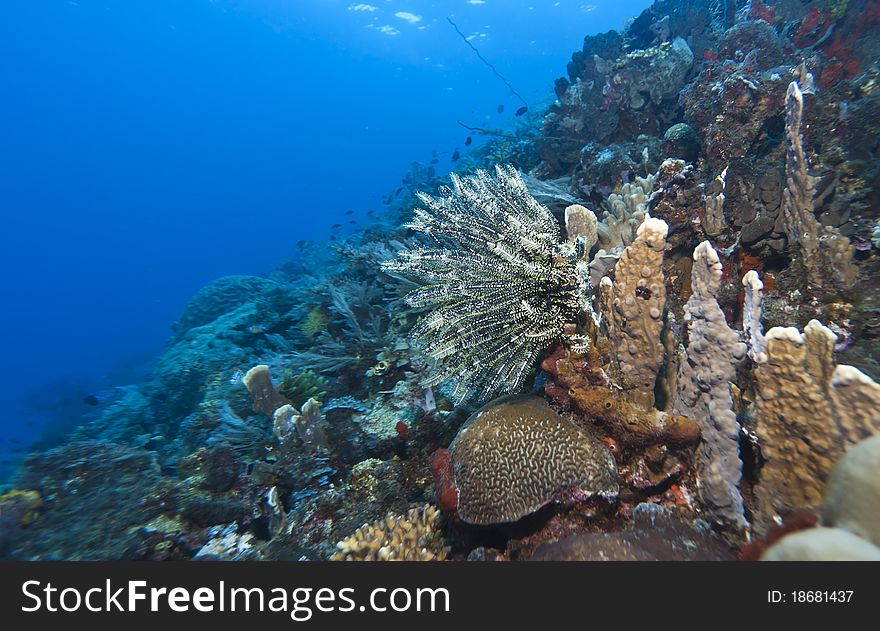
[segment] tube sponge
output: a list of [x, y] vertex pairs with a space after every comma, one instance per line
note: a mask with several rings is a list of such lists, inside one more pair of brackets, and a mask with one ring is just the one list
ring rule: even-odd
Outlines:
[[653, 406], [653, 392], [658, 370], [663, 362], [665, 352], [661, 340], [666, 294], [662, 265], [668, 227], [664, 221], [647, 216], [637, 230], [634, 242], [625, 249], [615, 267], [615, 280], [599, 288], [601, 292], [608, 295], [603, 298], [609, 308], [606, 314], [609, 333], [617, 360], [617, 369], [613, 380], [647, 409]]
[[694, 292], [685, 305], [685, 323], [688, 328], [688, 344], [685, 361], [680, 362], [674, 413], [696, 420], [700, 425], [702, 441], [698, 454], [701, 498], [716, 520], [742, 529], [746, 527], [742, 498], [738, 487], [741, 477], [742, 464], [739, 454], [739, 437], [740, 427], [733, 409], [730, 383], [735, 381], [736, 370], [746, 357], [746, 345], [740, 341], [737, 333], [728, 326], [717, 298], [721, 286], [722, 266], [718, 255], [707, 240], [695, 248], [691, 284]]
[[774, 327], [766, 333], [766, 352], [760, 356], [756, 372], [757, 398], [757, 430], [764, 462], [755, 491], [756, 529], [763, 531], [779, 517], [794, 509], [820, 506], [824, 485], [834, 465], [848, 447], [871, 435], [880, 433], [880, 386], [853, 366], [835, 366], [833, 351], [836, 340], [835, 334], [816, 320], [811, 320], [802, 333], [793, 327]]

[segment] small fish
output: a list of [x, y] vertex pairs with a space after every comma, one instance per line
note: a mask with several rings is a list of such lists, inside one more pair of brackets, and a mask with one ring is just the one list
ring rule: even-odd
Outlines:
[[471, 136], [468, 136], [464, 142], [465, 146], [469, 146], [472, 144], [473, 140]]
[[374, 210], [370, 210], [366, 213], [370, 216], [374, 215], [375, 213], [375, 211]]
[[331, 226], [331, 230], [336, 230], [342, 227], [342, 224], [336, 223]]
[[499, 104], [497, 107], [497, 111], [500, 115], [501, 114], [504, 112], [504, 104]]
[[519, 117], [523, 115], [528, 111], [528, 107], [526, 106], [522, 106], [516, 110], [515, 115], [517, 117]]
[[354, 211], [350, 210], [344, 213], [344, 215], [348, 216], [353, 214]]
[[90, 406], [98, 406], [100, 402], [98, 398], [94, 395], [89, 394], [83, 398], [83, 404]]
[[436, 158], [433, 158], [430, 163], [431, 164], [433, 165], [438, 163], [440, 161]]
[[453, 162], [457, 161], [460, 157], [460, 152], [456, 149], [453, 154], [452, 153], [451, 159]]
[[352, 225], [357, 223], [357, 221], [356, 220], [352, 220], [347, 223], [351, 224], [352, 224]]
[[713, 51], [709, 49], [705, 49], [703, 53], [703, 59], [709, 61], [713, 62], [717, 62], [718, 58], [717, 54]]

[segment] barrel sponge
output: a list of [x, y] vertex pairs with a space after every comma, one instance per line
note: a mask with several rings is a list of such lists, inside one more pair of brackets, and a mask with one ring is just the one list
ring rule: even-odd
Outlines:
[[448, 553], [448, 547], [444, 546], [442, 532], [438, 527], [439, 511], [431, 505], [412, 509], [404, 516], [390, 514], [384, 519], [362, 526], [350, 537], [337, 543], [337, 550], [329, 559], [336, 561], [444, 561]]
[[880, 434], [865, 440], [847, 451], [835, 467], [827, 484], [822, 506], [822, 518], [824, 524], [848, 530], [880, 547]]
[[837, 528], [827, 528], [821, 527], [801, 531], [786, 536], [767, 550], [761, 558], [762, 561], [880, 561], [880, 549], [869, 542], [845, 530]]
[[618, 493], [616, 464], [612, 456], [602, 443], [559, 415], [541, 397], [511, 397], [491, 403], [474, 414], [463, 427], [451, 446], [453, 474], [458, 494], [458, 514], [463, 521], [479, 525], [512, 522], [533, 512], [569, 491], [580, 494], [613, 497]]

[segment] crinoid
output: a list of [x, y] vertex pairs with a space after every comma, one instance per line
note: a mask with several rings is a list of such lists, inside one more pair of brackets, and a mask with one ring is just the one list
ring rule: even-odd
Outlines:
[[425, 208], [418, 208], [408, 228], [428, 235], [437, 246], [400, 251], [398, 258], [382, 265], [386, 271], [407, 276], [423, 285], [406, 296], [409, 306], [428, 311], [411, 331], [411, 336], [435, 365], [427, 385], [436, 385], [449, 379], [454, 385], [453, 396], [459, 402], [474, 396], [481, 399], [518, 390], [531, 370], [539, 353], [566, 332], [566, 325], [576, 323], [579, 310], [579, 284], [574, 262], [562, 254], [560, 226], [550, 211], [535, 200], [513, 166], [496, 166], [496, 178], [484, 170], [463, 179], [451, 174], [452, 189], [443, 188], [437, 198], [418, 193]]

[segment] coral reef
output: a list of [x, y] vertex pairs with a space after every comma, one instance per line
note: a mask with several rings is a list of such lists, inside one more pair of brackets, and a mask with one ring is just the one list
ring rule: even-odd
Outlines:
[[651, 194], [654, 183], [654, 176], [650, 175], [644, 178], [637, 176], [634, 183], [627, 183], [622, 186], [619, 192], [610, 194], [607, 200], [608, 210], [599, 230], [599, 241], [601, 248], [608, 253], [618, 254], [636, 238], [636, 232], [646, 217], [648, 198]]
[[748, 350], [748, 354], [752, 361], [757, 362], [762, 353], [766, 351], [766, 345], [761, 318], [763, 309], [762, 301], [764, 285], [756, 271], [751, 269], [743, 276], [742, 283], [744, 290], [743, 328]]
[[22, 535], [22, 530], [35, 521], [39, 515], [39, 510], [42, 505], [42, 500], [38, 492], [31, 490], [19, 490], [15, 489], [0, 495], [0, 554], [8, 553], [7, 549], [16, 538]]
[[227, 561], [246, 560], [258, 560], [260, 556], [254, 545], [254, 534], [246, 532], [239, 535], [236, 523], [224, 527], [220, 526], [212, 527], [209, 531], [209, 541], [197, 551], [193, 558], [197, 560], [223, 560]]
[[[671, 445], [694, 444], [700, 440], [700, 426], [692, 419], [665, 413], [651, 406], [647, 407], [620, 394], [613, 386], [609, 387], [608, 377], [603, 368], [593, 365], [595, 357], [590, 355], [585, 356], [562, 349], [561, 353], [555, 353], [547, 358], [541, 366], [553, 377], [553, 383], [545, 386], [546, 392], [561, 404], [574, 406], [581, 413], [599, 423], [614, 440], [629, 446]], [[639, 399], [648, 400], [647, 395], [639, 390]]]
[[288, 403], [273, 411], [273, 432], [282, 444], [290, 444], [294, 436], [298, 436], [303, 445], [311, 449], [320, 449], [327, 450], [329, 445], [325, 430], [325, 421], [321, 411], [321, 406], [318, 400], [312, 398], [304, 403], [300, 412]]
[[[23, 520], [37, 505], [37, 497], [42, 499], [42, 509], [38, 519], [13, 534], [6, 545], [17, 556], [34, 559], [53, 559], [58, 558], [87, 560], [136, 558], [138, 536], [131, 530], [162, 512], [148, 499], [159, 491], [160, 471], [154, 455], [147, 451], [100, 442], [73, 442], [45, 453], [29, 457], [16, 483], [19, 488], [28, 489], [30, 509], [21, 516]], [[113, 519], [96, 519], [95, 515], [112, 515]]]
[[704, 140], [706, 157], [713, 169], [719, 171], [732, 161], [744, 157], [780, 112], [784, 101], [786, 84], [779, 74], [770, 70], [760, 70], [759, 53], [752, 51], [738, 63], [731, 62], [706, 66], [694, 82], [683, 91], [685, 121], [693, 127]]
[[754, 51], [754, 63], [757, 70], [766, 70], [778, 66], [782, 60], [782, 44], [775, 30], [765, 21], [759, 19], [739, 22], [723, 33], [718, 43], [718, 58], [722, 60], [732, 60], [741, 63], [747, 55]]
[[287, 400], [277, 392], [271, 378], [269, 365], [258, 365], [249, 370], [243, 377], [243, 383], [254, 399], [252, 408], [256, 412], [261, 412], [271, 418], [277, 409], [286, 404]]
[[[619, 34], [611, 32], [585, 42], [583, 51], [577, 53], [569, 67], [570, 78], [557, 81], [558, 102], [553, 106], [544, 122], [543, 136], [565, 139], [561, 142], [538, 142], [538, 153], [554, 171], [562, 171], [576, 163], [576, 150], [592, 141], [607, 142], [638, 133], [656, 133], [668, 127], [666, 108], [670, 101], [675, 100], [694, 64], [694, 54], [685, 40], [679, 37], [625, 53]], [[592, 115], [598, 111], [603, 112], [601, 116]]]
[[270, 301], [274, 294], [281, 294], [286, 290], [282, 284], [267, 278], [252, 276], [227, 276], [211, 282], [197, 292], [188, 302], [174, 327], [175, 337], [179, 339], [192, 329], [207, 325], [225, 315], [252, 304], [255, 296], [260, 296], [262, 300]]
[[609, 335], [616, 352], [615, 381], [633, 400], [647, 408], [653, 405], [654, 383], [664, 355], [661, 337], [666, 290], [662, 269], [662, 261], [668, 227], [664, 221], [646, 216], [642, 224], [638, 227], [635, 240], [623, 252], [615, 268], [615, 281], [600, 284], [601, 298], [608, 308], [602, 310], [607, 316]]
[[329, 243], [298, 242], [293, 259], [264, 276], [229, 276], [210, 282], [188, 301], [148, 379], [119, 389], [60, 445], [25, 457], [10, 492], [0, 496], [0, 556], [17, 559], [457, 559], [623, 559], [708, 560], [773, 558], [874, 558], [878, 544], [877, 437], [880, 432], [880, 192], [880, 65], [880, 1], [841, 2], [658, 0], [620, 30], [586, 36], [545, 107], [536, 102], [506, 130], [465, 126], [474, 137], [448, 177], [416, 161], [362, 229], [340, 233]]

